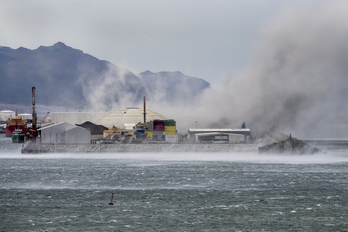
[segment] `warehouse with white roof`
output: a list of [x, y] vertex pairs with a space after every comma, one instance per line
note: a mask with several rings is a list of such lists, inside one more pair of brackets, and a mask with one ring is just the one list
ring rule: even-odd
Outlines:
[[41, 143], [48, 144], [85, 144], [90, 143], [91, 138], [91, 134], [90, 131], [84, 128], [65, 122], [62, 122], [54, 124], [38, 129], [40, 135], [41, 141]]

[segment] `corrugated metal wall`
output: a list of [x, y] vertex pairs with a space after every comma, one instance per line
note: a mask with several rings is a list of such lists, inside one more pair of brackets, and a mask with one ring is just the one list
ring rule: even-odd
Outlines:
[[86, 129], [67, 123], [61, 123], [50, 126], [41, 129], [41, 143], [51, 143], [55, 144], [66, 143], [90, 143], [91, 137], [90, 133], [91, 132]]

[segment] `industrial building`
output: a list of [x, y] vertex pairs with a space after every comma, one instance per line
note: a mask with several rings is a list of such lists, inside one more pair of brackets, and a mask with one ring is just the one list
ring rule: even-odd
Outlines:
[[32, 114], [26, 113], [21, 113], [23, 114], [18, 114], [18, 117], [22, 119], [28, 120], [32, 120]]
[[210, 133], [200, 133], [194, 134], [195, 141], [201, 143], [244, 143], [245, 141], [245, 136], [241, 134], [225, 133], [214, 132]]
[[198, 142], [202, 142], [208, 141], [215, 142], [219, 141], [219, 140], [227, 143], [246, 142], [247, 142], [251, 135], [251, 130], [249, 129], [189, 129], [188, 132], [189, 138]]
[[5, 121], [9, 119], [11, 119], [15, 117], [15, 111], [5, 110], [1, 111], [0, 112], [0, 121]]
[[93, 122], [106, 113], [104, 112], [51, 112], [51, 114], [52, 122], [56, 123], [63, 122], [63, 121], [74, 125], [77, 124], [81, 124], [87, 121]]
[[108, 130], [108, 128], [104, 126], [100, 125], [97, 125], [88, 121], [87, 121], [82, 124], [77, 124], [75, 125], [86, 129], [90, 131], [91, 133], [91, 140], [98, 140], [103, 139], [103, 134], [105, 130]]
[[91, 139], [91, 135], [90, 131], [84, 128], [65, 122], [62, 122], [54, 124], [38, 129], [41, 140], [41, 143], [46, 144], [44, 143], [57, 144], [85, 144], [90, 143]]
[[[144, 110], [134, 107], [130, 107], [125, 109], [108, 112], [52, 112], [52, 121], [56, 123], [64, 121], [73, 124], [81, 124], [87, 121], [93, 122], [93, 123], [98, 125], [102, 125], [110, 129], [114, 126], [121, 129], [133, 129], [136, 124], [144, 121]], [[163, 120], [167, 119], [166, 117], [156, 112], [150, 110], [146, 110], [146, 121], [152, 121], [156, 119]]]

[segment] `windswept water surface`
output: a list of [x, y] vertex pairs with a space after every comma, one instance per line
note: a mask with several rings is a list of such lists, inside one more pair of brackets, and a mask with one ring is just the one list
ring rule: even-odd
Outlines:
[[[325, 150], [327, 154], [302, 156], [263, 155], [236, 153], [190, 153], [162, 154], [140, 153], [108, 154], [51, 154], [21, 155], [20, 145], [11, 144], [11, 140], [0, 135], [0, 231], [263, 231], [346, 231], [348, 218], [348, 143], [344, 141], [311, 141], [318, 147]], [[108, 205], [112, 193], [115, 193], [113, 206]]]

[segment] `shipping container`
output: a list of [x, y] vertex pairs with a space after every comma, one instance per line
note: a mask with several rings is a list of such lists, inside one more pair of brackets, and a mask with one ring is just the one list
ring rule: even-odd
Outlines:
[[163, 131], [153, 131], [153, 135], [157, 135], [161, 136], [165, 134], [165, 132]]
[[165, 135], [163, 134], [153, 134], [153, 140], [162, 141], [166, 140], [165, 139]]
[[176, 131], [176, 127], [174, 126], [165, 126], [165, 132], [175, 132]]
[[165, 141], [168, 143], [178, 143], [178, 135], [166, 135], [165, 137]]
[[174, 126], [165, 126], [165, 131], [176, 131], [176, 127]]
[[165, 121], [165, 126], [176, 126], [176, 121], [172, 120], [174, 119], [170, 119]]
[[165, 135], [176, 135], [176, 132], [165, 132]]
[[144, 132], [147, 134], [147, 139], [152, 139], [153, 133], [152, 131], [148, 131]]
[[154, 121], [153, 122], [153, 131], [164, 131], [165, 129], [165, 121], [161, 120], [156, 120]]
[[165, 135], [175, 135], [176, 133], [176, 127], [174, 126], [165, 126]]

